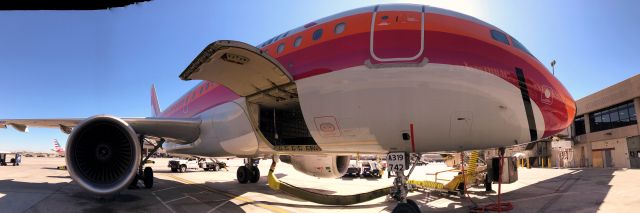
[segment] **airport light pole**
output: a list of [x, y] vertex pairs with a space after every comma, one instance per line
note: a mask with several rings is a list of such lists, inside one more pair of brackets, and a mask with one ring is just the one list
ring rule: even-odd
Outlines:
[[552, 68], [552, 74], [555, 75], [555, 70], [556, 60], [552, 60], [550, 64]]

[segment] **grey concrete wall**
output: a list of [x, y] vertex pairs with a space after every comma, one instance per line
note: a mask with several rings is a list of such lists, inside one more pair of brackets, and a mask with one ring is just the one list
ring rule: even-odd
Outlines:
[[[586, 114], [601, 109], [636, 98], [640, 97], [640, 74], [639, 74], [595, 93], [588, 96], [580, 99], [576, 101], [577, 111], [577, 115]], [[638, 106], [636, 103], [636, 107]]]

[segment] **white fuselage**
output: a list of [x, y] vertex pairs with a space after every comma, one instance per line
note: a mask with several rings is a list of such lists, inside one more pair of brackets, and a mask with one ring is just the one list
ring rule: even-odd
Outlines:
[[[305, 122], [313, 138], [322, 150], [318, 153], [386, 153], [392, 151], [422, 152], [468, 150], [512, 145], [529, 141], [529, 133], [526, 129], [527, 121], [519, 89], [497, 76], [468, 67], [440, 64], [427, 64], [422, 66], [369, 67], [359, 66], [311, 77], [296, 81], [301, 107]], [[203, 120], [200, 137], [196, 142], [186, 145], [167, 144], [166, 149], [171, 152], [207, 156], [251, 156], [268, 154], [275, 152], [251, 120], [245, 97], [216, 106], [196, 116]], [[414, 135], [415, 151], [409, 140], [403, 140], [402, 133], [409, 133], [410, 124], [414, 124]], [[533, 109], [535, 120], [542, 121], [542, 115], [535, 103]], [[542, 135], [544, 131], [544, 122], [536, 122], [538, 134]]]

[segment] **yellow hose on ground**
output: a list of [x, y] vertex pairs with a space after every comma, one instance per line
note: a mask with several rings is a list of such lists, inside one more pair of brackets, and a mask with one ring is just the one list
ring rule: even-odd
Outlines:
[[388, 195], [390, 194], [391, 186], [363, 193], [351, 195], [328, 195], [310, 191], [306, 190], [278, 180], [274, 173], [276, 162], [274, 160], [269, 171], [268, 176], [268, 184], [271, 189], [278, 191], [283, 191], [289, 194], [302, 199], [305, 200], [316, 203], [330, 205], [350, 205], [364, 202]]

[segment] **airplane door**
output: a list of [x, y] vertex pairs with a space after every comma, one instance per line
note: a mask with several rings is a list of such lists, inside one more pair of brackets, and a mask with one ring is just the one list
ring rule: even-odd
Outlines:
[[417, 59], [422, 55], [424, 48], [424, 7], [417, 5], [380, 5], [375, 8], [372, 17], [370, 39], [370, 53], [372, 58], [379, 62], [399, 62], [412, 61]]
[[221, 84], [238, 95], [244, 97], [247, 104], [246, 112], [247, 118], [260, 139], [269, 144], [276, 150], [314, 151], [320, 150], [310, 133], [305, 121], [302, 111], [295, 82], [290, 74], [277, 60], [258, 48], [242, 42], [227, 40], [221, 40], [212, 43], [201, 52], [180, 76], [181, 80], [205, 80]]
[[213, 43], [205, 48], [180, 76], [181, 80], [205, 80], [218, 83], [223, 85], [239, 95], [245, 97], [262, 94], [270, 90], [276, 90], [287, 93], [293, 93], [293, 91], [285, 91], [287, 86], [294, 83], [292, 78], [285, 68], [265, 52], [255, 47], [248, 44], [236, 41], [225, 40], [221, 40]]

